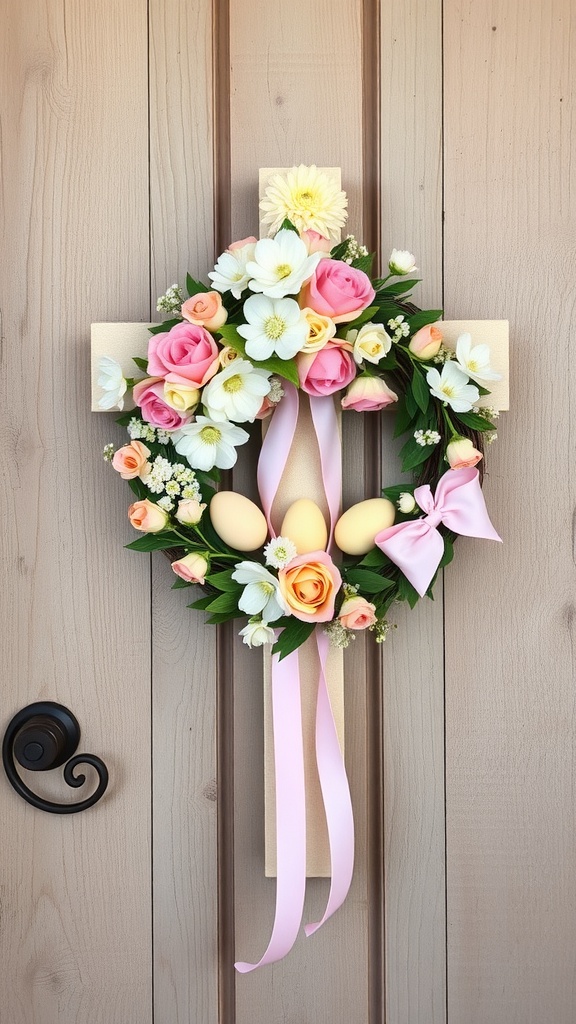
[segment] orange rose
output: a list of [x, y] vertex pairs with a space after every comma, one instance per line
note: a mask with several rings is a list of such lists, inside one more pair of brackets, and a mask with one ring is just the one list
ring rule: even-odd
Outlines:
[[162, 508], [146, 499], [134, 503], [129, 507], [128, 514], [131, 525], [136, 529], [142, 532], [151, 533], [156, 533], [161, 531], [166, 527], [169, 518], [166, 512]]
[[310, 622], [324, 622], [333, 619], [335, 596], [341, 585], [341, 575], [328, 554], [324, 551], [316, 551], [300, 555], [293, 559], [285, 569], [279, 571], [278, 575], [280, 592], [293, 615], [300, 620]]
[[220, 294], [215, 291], [209, 291], [196, 294], [184, 302], [181, 308], [183, 318], [196, 325], [201, 326], [210, 331], [215, 331], [225, 323], [228, 315], [223, 306]]
[[119, 472], [122, 478], [128, 480], [145, 475], [149, 468], [149, 464], [147, 460], [150, 452], [146, 445], [137, 440], [133, 440], [130, 444], [124, 446], [116, 451], [112, 460], [112, 465], [115, 470]]

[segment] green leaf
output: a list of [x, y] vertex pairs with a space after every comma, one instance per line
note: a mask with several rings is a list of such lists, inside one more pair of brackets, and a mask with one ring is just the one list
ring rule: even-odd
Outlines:
[[410, 328], [411, 334], [415, 333], [422, 327], [435, 322], [442, 316], [442, 310], [432, 310], [428, 311], [420, 311], [416, 314], [410, 315], [407, 318]]
[[178, 324], [182, 323], [182, 318], [172, 318], [161, 323], [153, 327], [149, 328], [150, 334], [155, 335], [162, 333], [168, 333], [172, 328]]
[[278, 639], [272, 649], [272, 654], [279, 654], [279, 660], [281, 660], [298, 648], [305, 642], [314, 630], [316, 624], [301, 621], [293, 618], [289, 623], [282, 631]]
[[143, 552], [149, 552], [157, 550], [164, 550], [183, 546], [182, 540], [174, 534], [170, 533], [161, 533], [147, 534], [124, 546], [128, 549]]
[[280, 230], [291, 230], [295, 232], [295, 233], [299, 235], [298, 228], [286, 217], [281, 224]]
[[207, 286], [192, 278], [190, 274], [187, 274], [186, 279], [186, 286], [189, 298], [200, 293], [204, 293], [210, 290]]
[[133, 361], [137, 367], [147, 373], [148, 364], [148, 360], [144, 358], [137, 357], [133, 357]]
[[380, 292], [383, 296], [388, 295], [400, 296], [410, 291], [420, 283], [421, 279], [402, 279], [391, 285], [388, 285]]
[[456, 413], [452, 414], [455, 418], [470, 428], [477, 431], [493, 431], [495, 428], [493, 424], [480, 415], [471, 412], [469, 413]]
[[372, 266], [374, 258], [374, 253], [352, 259], [351, 266], [355, 269], [362, 271], [370, 277], [372, 272]]
[[407, 412], [412, 420], [415, 417], [418, 411], [418, 406], [416, 402], [415, 398], [411, 390], [406, 390], [404, 397]]
[[398, 581], [398, 598], [402, 601], [407, 601], [411, 609], [414, 608], [419, 599], [419, 594], [403, 574], [400, 574]]
[[366, 594], [377, 594], [393, 586], [393, 581], [379, 574], [368, 569], [358, 568], [353, 568], [346, 572], [347, 581], [353, 585], [359, 586], [361, 591]]
[[207, 582], [212, 586], [221, 591], [228, 592], [234, 592], [239, 595], [242, 591], [242, 587], [235, 581], [231, 579], [231, 572], [234, 570], [225, 570], [220, 572], [211, 574], [207, 577]]
[[419, 369], [414, 366], [413, 376], [411, 384], [412, 393], [418, 406], [423, 413], [427, 412], [430, 398], [430, 391], [428, 386]]
[[208, 596], [203, 596], [187, 606], [188, 608], [198, 610], [205, 610], [214, 598], [212, 594]]
[[350, 329], [354, 329], [369, 321], [375, 313], [378, 313], [379, 309], [377, 305], [372, 305], [363, 310], [355, 320], [345, 324], [342, 326], [343, 336]]
[[402, 461], [402, 472], [406, 472], [417, 467], [427, 460], [432, 454], [434, 446], [425, 445], [425, 446], [418, 445], [412, 436], [403, 447], [400, 453]]
[[379, 548], [375, 547], [370, 550], [358, 564], [359, 566], [373, 569], [374, 568], [379, 568], [384, 566], [390, 564], [390, 560]]
[[148, 494], [147, 488], [145, 486], [139, 478], [135, 478], [128, 481], [129, 485], [131, 489], [136, 495], [139, 500], [142, 500], [146, 498]]
[[212, 613], [225, 614], [236, 613], [238, 610], [238, 590], [234, 593], [223, 593], [214, 599], [206, 606], [206, 610]]
[[395, 422], [393, 435], [394, 439], [406, 432], [413, 421], [416, 414], [416, 410], [412, 411], [414, 400], [413, 395], [411, 398], [411, 407], [409, 410], [404, 394], [399, 399], [396, 408]]

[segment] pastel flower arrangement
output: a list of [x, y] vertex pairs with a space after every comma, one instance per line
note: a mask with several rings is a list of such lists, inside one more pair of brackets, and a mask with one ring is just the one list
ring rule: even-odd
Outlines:
[[[359, 630], [370, 629], [381, 642], [389, 631], [388, 613], [393, 603], [430, 594], [438, 569], [450, 562], [455, 534], [498, 537], [485, 526], [455, 525], [433, 499], [458, 480], [463, 488], [477, 487], [484, 440], [495, 437], [495, 411], [477, 405], [496, 375], [491, 368], [489, 348], [462, 334], [452, 353], [435, 325], [441, 310], [422, 311], [410, 302], [416, 260], [410, 252], [393, 249], [386, 278], [371, 278], [372, 256], [352, 237], [333, 243], [346, 217], [346, 195], [315, 167], [300, 167], [273, 178], [260, 205], [274, 237], [248, 237], [232, 243], [218, 258], [206, 285], [187, 275], [186, 297], [176, 284], [158, 300], [158, 308], [170, 318], [152, 329], [146, 360], [134, 360], [146, 376], [128, 380], [112, 357], [100, 363], [101, 408], [120, 408], [131, 395], [135, 407], [117, 420], [128, 429], [129, 442], [117, 450], [109, 444], [104, 455], [135, 493], [128, 520], [142, 536], [127, 546], [135, 550], [179, 552], [171, 566], [178, 577], [174, 587], [200, 586], [204, 594], [189, 606], [207, 611], [211, 623], [245, 618], [240, 634], [250, 648], [272, 643], [282, 658], [296, 649], [320, 623], [337, 646], [346, 647]], [[348, 509], [335, 529], [340, 552], [321, 533], [307, 545], [288, 535], [274, 536], [261, 511], [246, 500], [249, 519], [259, 527], [246, 535], [241, 518], [213, 516], [211, 508], [222, 470], [232, 469], [254, 423], [275, 414], [290, 388], [356, 412], [376, 412], [393, 405], [396, 416], [395, 436], [407, 435], [400, 453], [400, 469], [413, 474], [414, 481], [385, 489], [374, 521], [359, 505], [356, 519]], [[431, 571], [413, 572], [396, 550], [396, 533], [405, 523], [426, 525], [436, 550]]]

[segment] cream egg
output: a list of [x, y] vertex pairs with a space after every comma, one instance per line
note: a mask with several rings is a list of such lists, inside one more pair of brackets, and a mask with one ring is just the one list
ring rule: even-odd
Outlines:
[[253, 551], [261, 547], [267, 539], [268, 531], [266, 520], [262, 512], [255, 503], [246, 497], [238, 493], [230, 491], [220, 491], [215, 494], [210, 503], [209, 512], [212, 524], [219, 537], [229, 546], [243, 552]]
[[325, 520], [321, 510], [311, 499], [303, 498], [294, 502], [288, 509], [284, 517], [281, 528], [281, 536], [291, 539], [295, 545], [299, 555], [313, 551], [326, 549], [328, 534]]
[[374, 545], [374, 538], [380, 531], [393, 525], [395, 516], [395, 505], [386, 498], [371, 498], [354, 505], [341, 516], [336, 525], [335, 532], [335, 541], [338, 548], [347, 554], [354, 555], [363, 555], [368, 553]]

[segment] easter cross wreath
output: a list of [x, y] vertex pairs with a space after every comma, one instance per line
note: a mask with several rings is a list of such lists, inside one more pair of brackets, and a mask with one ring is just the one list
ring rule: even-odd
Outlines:
[[[146, 358], [133, 358], [144, 378], [129, 379], [112, 355], [99, 361], [100, 409], [122, 408], [130, 394], [135, 407], [117, 419], [127, 429], [130, 441], [116, 450], [108, 444], [103, 455], [135, 492], [128, 519], [141, 536], [126, 546], [137, 551], [164, 550], [171, 558], [176, 588], [200, 587], [203, 594], [188, 606], [205, 611], [211, 624], [243, 619], [240, 635], [249, 648], [272, 644], [278, 847], [277, 918], [268, 949], [258, 964], [237, 963], [240, 972], [277, 960], [290, 949], [300, 924], [305, 881], [304, 787], [300, 754], [297, 649], [315, 633], [320, 661], [317, 731], [317, 759], [330, 841], [332, 885], [323, 921], [306, 928], [309, 935], [341, 905], [351, 881], [353, 854], [353, 826], [348, 785], [325, 680], [328, 645], [345, 648], [358, 630], [369, 629], [380, 643], [390, 628], [388, 616], [395, 603], [430, 596], [439, 571], [452, 560], [456, 535], [500, 540], [490, 521], [481, 490], [484, 443], [494, 439], [497, 410], [485, 404], [491, 384], [501, 376], [492, 369], [490, 349], [464, 332], [450, 348], [436, 324], [442, 311], [420, 309], [410, 301], [416, 267], [412, 253], [393, 249], [385, 278], [371, 278], [373, 257], [351, 236], [336, 242], [346, 218], [346, 196], [332, 178], [319, 168], [302, 166], [271, 176], [260, 206], [271, 237], [238, 240], [219, 256], [207, 286], [187, 275], [185, 296], [176, 284], [157, 302], [169, 319], [151, 328]], [[394, 407], [394, 436], [404, 438], [399, 468], [414, 477], [340, 513], [341, 466], [336, 397], [343, 411], [370, 412]], [[301, 497], [288, 508], [277, 532], [272, 509], [294, 437], [302, 394], [308, 398], [330, 524], [314, 501]], [[220, 473], [236, 464], [238, 447], [249, 441], [248, 423], [268, 419], [257, 470], [262, 510], [242, 494], [218, 488]]]

